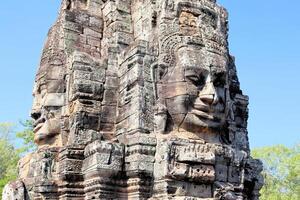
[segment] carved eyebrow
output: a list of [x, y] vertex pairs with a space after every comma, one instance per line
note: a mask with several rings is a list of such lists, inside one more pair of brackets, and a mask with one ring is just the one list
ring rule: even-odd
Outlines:
[[39, 90], [44, 89], [48, 88], [47, 87], [46, 83], [44, 82], [39, 84], [38, 83], [38, 88]]
[[204, 74], [208, 73], [209, 70], [204, 68], [196, 67], [187, 66], [185, 69], [185, 75], [188, 75], [186, 74], [190, 75], [195, 74], [195, 75]]

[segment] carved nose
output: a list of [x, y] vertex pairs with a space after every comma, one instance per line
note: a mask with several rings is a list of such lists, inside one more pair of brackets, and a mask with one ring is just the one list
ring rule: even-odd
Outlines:
[[216, 89], [215, 88], [212, 82], [207, 82], [202, 91], [200, 91], [199, 96], [199, 97], [201, 100], [203, 102], [207, 104], [212, 105], [217, 104], [219, 100]]
[[216, 103], [217, 102], [216, 97], [217, 96], [210, 94], [206, 94], [208, 95], [201, 95], [200, 98], [204, 103], [209, 104], [211, 105]]
[[37, 120], [41, 117], [41, 112], [36, 110], [33, 110], [31, 113], [31, 117], [36, 121]]

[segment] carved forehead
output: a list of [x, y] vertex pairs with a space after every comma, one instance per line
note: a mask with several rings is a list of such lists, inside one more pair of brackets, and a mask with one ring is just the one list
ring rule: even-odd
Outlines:
[[205, 67], [191, 66], [187, 66], [184, 68], [185, 76], [187, 75], [191, 75], [195, 74], [197, 75], [201, 73], [210, 74], [216, 74], [214, 75], [221, 74], [225, 74], [223, 75], [227, 74], [227, 70], [226, 72], [225, 68], [211, 67]]
[[66, 71], [65, 66], [59, 58], [55, 56], [51, 58], [53, 59], [47, 60], [49, 61], [45, 63], [41, 63], [35, 79], [35, 85], [36, 90], [33, 92], [39, 92], [42, 90], [46, 90], [46, 92], [51, 93], [63, 93], [65, 90], [65, 81]]
[[43, 91], [47, 93], [64, 93], [65, 91], [66, 85], [64, 75], [65, 77], [65, 74], [63, 70], [59, 68], [53, 68], [52, 70], [41, 73], [43, 74], [38, 74], [36, 78], [34, 89], [34, 93], [39, 93]]
[[39, 67], [36, 77], [36, 79], [34, 79], [38, 82], [43, 82], [45, 80], [55, 80], [64, 79], [64, 77], [66, 73], [66, 71], [64, 67], [60, 65], [59, 66], [55, 65], [47, 64], [49, 65], [44, 65]]
[[66, 72], [66, 56], [64, 52], [60, 49], [56, 48], [57, 43], [56, 45], [52, 40], [49, 39], [52, 37], [48, 38], [47, 43], [43, 50], [42, 57], [40, 63], [40, 65], [38, 69], [36, 77], [36, 81], [40, 79], [51, 79], [49, 80], [56, 79], [63, 79], [64, 76]]
[[213, 71], [227, 71], [227, 64], [228, 66], [227, 58], [224, 56], [208, 52], [203, 49], [194, 48], [190, 46], [184, 46], [179, 49], [178, 50], [176, 56], [178, 64], [179, 64], [187, 68], [193, 69], [202, 68]]
[[176, 58], [177, 62], [183, 65], [191, 66], [195, 66], [201, 64], [203, 65], [206, 61], [207, 60], [204, 55], [204, 54], [201, 50], [192, 48], [187, 46], [182, 46], [184, 47], [179, 48], [176, 53]]

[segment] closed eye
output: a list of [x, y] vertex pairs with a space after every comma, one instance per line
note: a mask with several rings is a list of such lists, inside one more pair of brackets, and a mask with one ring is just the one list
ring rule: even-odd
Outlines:
[[199, 77], [195, 75], [189, 75], [185, 77], [187, 78], [187, 80], [191, 82], [193, 84], [198, 87], [202, 87], [204, 84], [204, 77], [200, 76], [202, 77]]
[[222, 73], [218, 74], [217, 74], [213, 82], [213, 83], [215, 87], [224, 87], [226, 80], [225, 75]]

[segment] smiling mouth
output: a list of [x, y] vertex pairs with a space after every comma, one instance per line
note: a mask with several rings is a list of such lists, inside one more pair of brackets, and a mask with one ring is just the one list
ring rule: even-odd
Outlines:
[[43, 123], [39, 122], [41, 123], [36, 124], [33, 130], [34, 134], [35, 133], [42, 127], [44, 123]]
[[33, 132], [35, 133], [42, 127], [45, 122], [45, 118], [44, 117], [40, 117], [40, 118], [34, 121], [33, 125], [34, 129], [33, 127]]
[[223, 114], [219, 113], [221, 114], [211, 113], [207, 113], [207, 112], [196, 109], [192, 109], [194, 110], [191, 110], [191, 113], [195, 115], [199, 118], [208, 120], [216, 122], [221, 122], [222, 117], [220, 116]]

